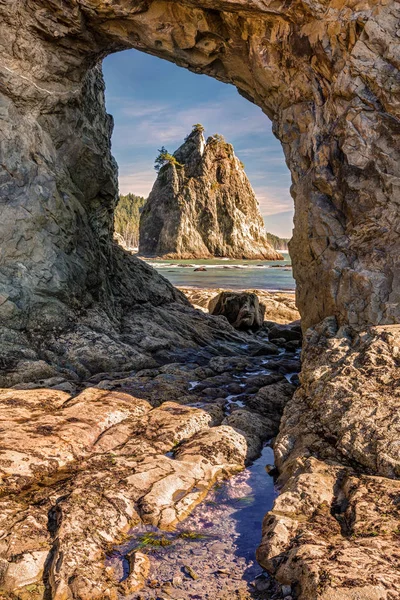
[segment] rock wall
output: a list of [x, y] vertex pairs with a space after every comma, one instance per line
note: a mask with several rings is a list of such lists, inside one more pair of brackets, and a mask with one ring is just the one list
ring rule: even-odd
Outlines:
[[399, 315], [399, 223], [398, 36], [398, 2], [339, 3], [326, 12], [324, 3], [314, 2], [308, 7], [299, 2], [273, 4], [250, 0], [230, 0], [221, 4], [148, 1], [111, 4], [97, 0], [71, 0], [61, 5], [50, 0], [38, 4], [7, 1], [1, 3], [1, 58], [2, 106], [1, 188], [6, 210], [1, 225], [2, 257], [2, 320], [18, 324], [21, 310], [34, 321], [42, 318], [40, 307], [61, 301], [64, 308], [53, 313], [59, 319], [76, 294], [90, 303], [100, 287], [102, 296], [108, 293], [113, 265], [111, 245], [112, 210], [116, 195], [116, 170], [108, 148], [112, 122], [105, 115], [99, 70], [89, 71], [107, 53], [126, 48], [144, 50], [188, 68], [236, 85], [240, 93], [260, 106], [273, 121], [275, 134], [281, 140], [293, 181], [292, 192], [295, 202], [295, 230], [291, 246], [298, 289], [298, 303], [306, 327], [332, 315], [359, 328], [369, 324], [397, 322]]
[[276, 463], [280, 473], [280, 492], [273, 509], [264, 519], [262, 541], [257, 554], [258, 561], [283, 583], [292, 584], [300, 599], [337, 600], [398, 600], [400, 596], [399, 528], [400, 452], [398, 441], [400, 433], [400, 358], [399, 353], [400, 325], [375, 327], [359, 336], [347, 327], [338, 328], [335, 319], [327, 319], [308, 332], [303, 353], [301, 386], [286, 406], [275, 448]]
[[[352, 2], [241, 0], [160, 1], [46, 0], [39, 2], [0, 1], [0, 191], [1, 195], [0, 250], [0, 304], [2, 385], [15, 385], [23, 372], [26, 382], [55, 377], [53, 365], [79, 379], [107, 370], [135, 369], [152, 366], [151, 349], [158, 351], [157, 359], [166, 361], [173, 347], [184, 348], [186, 360], [197, 343], [212, 344], [217, 330], [228, 345], [233, 335], [226, 325], [193, 312], [180, 293], [149, 268], [112, 245], [112, 213], [116, 197], [116, 168], [110, 153], [111, 120], [105, 113], [101, 74], [97, 64], [107, 53], [134, 47], [232, 84], [271, 118], [292, 175], [296, 226], [291, 244], [298, 301], [304, 329], [314, 326], [305, 350], [302, 385], [287, 408], [276, 447], [285, 489], [266, 528], [260, 559], [283, 581], [295, 582], [298, 599], [391, 600], [399, 598], [394, 526], [399, 458], [392, 432], [399, 409], [396, 390], [382, 370], [382, 360], [396, 384], [399, 373], [397, 331], [390, 338], [380, 327], [400, 322], [399, 99], [399, 3], [392, 0]], [[362, 510], [367, 514], [367, 530], [360, 525]], [[326, 323], [334, 323], [333, 331], [325, 331]], [[379, 503], [387, 497], [388, 511]], [[314, 499], [307, 504], [309, 488]]]
[[200, 129], [194, 128], [185, 141], [174, 154], [177, 163], [167, 163], [161, 169], [141, 215], [139, 253], [146, 256], [163, 256], [171, 258], [205, 258], [216, 256], [244, 259], [278, 260], [284, 258], [269, 245], [255, 195], [241, 163], [235, 155], [232, 145], [227, 143], [223, 138], [211, 137], [206, 142]]

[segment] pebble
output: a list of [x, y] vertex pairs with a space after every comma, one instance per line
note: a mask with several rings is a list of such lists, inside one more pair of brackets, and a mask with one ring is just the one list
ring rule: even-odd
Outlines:
[[198, 576], [192, 568], [188, 565], [184, 565], [183, 570], [184, 568], [184, 572], [194, 580], [198, 579]]
[[282, 588], [282, 593], [284, 598], [286, 598], [290, 596], [291, 594], [291, 586], [289, 585], [283, 585]]
[[268, 579], [264, 578], [260, 578], [256, 580], [255, 586], [258, 592], [259, 590], [260, 592], [268, 590], [270, 586], [270, 582]]

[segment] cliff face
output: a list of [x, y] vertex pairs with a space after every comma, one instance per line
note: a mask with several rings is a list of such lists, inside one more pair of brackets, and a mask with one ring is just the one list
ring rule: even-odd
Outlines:
[[[205, 368], [203, 347], [193, 373], [182, 367], [179, 382], [208, 379], [203, 390], [219, 384], [221, 371], [237, 369], [222, 358], [221, 336], [228, 355], [238, 334], [223, 320], [195, 312], [173, 286], [149, 267], [112, 243], [113, 212], [117, 198], [117, 172], [110, 150], [112, 120], [106, 115], [100, 69], [95, 66], [107, 53], [133, 47], [234, 85], [272, 119], [275, 134], [281, 140], [292, 177], [295, 212], [292, 251], [298, 303], [306, 335], [300, 388], [283, 415], [274, 451], [283, 486], [273, 514], [266, 518], [259, 560], [286, 585], [292, 582], [297, 600], [397, 600], [399, 596], [398, 529], [400, 458], [399, 440], [400, 252], [399, 4], [395, 2], [267, 2], [259, 0], [123, 0], [0, 1], [0, 385], [15, 388], [6, 393], [1, 413], [5, 451], [0, 518], [0, 596], [88, 600], [116, 598], [116, 578], [104, 566], [104, 554], [138, 518], [137, 508], [153, 524], [196, 501], [221, 469], [241, 468], [240, 442], [226, 426], [211, 429], [208, 439], [195, 408], [194, 426], [201, 436], [197, 449], [184, 420], [176, 433], [168, 411], [163, 433], [157, 412], [152, 425], [137, 421], [136, 401], [143, 397], [143, 375], [168, 360], [191, 361], [196, 343], [212, 349], [211, 370]], [[173, 398], [186, 403], [190, 385], [169, 386], [172, 365], [156, 370], [152, 403]], [[253, 406], [278, 420], [289, 383], [279, 381], [256, 397]], [[74, 397], [79, 381], [92, 382], [115, 413], [102, 410], [96, 393], [85, 400]], [[233, 351], [247, 352], [254, 364], [261, 349], [240, 340]], [[167, 473], [176, 474], [170, 495], [173, 511], [165, 505]], [[128, 371], [142, 373], [135, 385], [115, 379]], [[16, 390], [36, 383], [51, 390]], [[125, 403], [119, 397], [124, 388], [132, 397]], [[71, 390], [56, 395], [51, 385]], [[189, 447], [175, 447], [186, 435]], [[167, 459], [172, 444], [179, 456]], [[264, 429], [263, 434], [272, 439], [277, 431]], [[199, 471], [207, 475], [198, 489]], [[117, 398], [106, 393], [116, 388]]]
[[283, 257], [268, 244], [262, 219], [254, 192], [246, 175], [242, 164], [235, 155], [232, 145], [219, 138], [211, 137], [206, 142], [201, 131], [194, 130], [174, 155], [178, 164], [167, 163], [160, 171], [141, 216], [140, 229], [139, 253], [149, 256], [155, 255], [182, 258], [204, 258], [215, 256], [249, 259], [260, 259], [275, 260]]

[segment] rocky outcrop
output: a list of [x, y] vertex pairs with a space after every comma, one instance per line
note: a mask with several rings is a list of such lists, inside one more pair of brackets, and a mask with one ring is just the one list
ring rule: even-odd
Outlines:
[[[272, 359], [268, 368], [276, 373], [260, 378], [260, 370], [265, 370], [265, 357], [249, 359], [219, 355], [205, 362], [201, 353], [192, 356], [192, 362], [170, 364], [160, 368], [146, 369], [133, 374], [105, 373], [86, 383], [87, 387], [76, 395], [57, 389], [0, 389], [1, 456], [0, 465], [0, 599], [40, 600], [44, 598], [86, 600], [113, 600], [130, 595], [143, 584], [149, 572], [149, 559], [139, 552], [128, 557], [129, 569], [120, 582], [115, 571], [104, 563], [114, 545], [125, 542], [132, 527], [142, 523], [169, 531], [202, 501], [215, 481], [242, 470], [246, 462], [257, 456], [264, 441], [276, 434], [284, 404], [295, 389], [279, 372], [282, 363], [278, 347], [268, 343], [266, 335], [250, 343], [255, 354], [261, 344]], [[243, 403], [253, 401], [252, 407], [241, 408], [234, 402], [236, 398]], [[273, 388], [283, 384], [286, 393], [283, 399]], [[299, 364], [292, 355], [290, 370], [298, 370]]]
[[[3, 444], [1, 519], [2, 538], [1, 557], [2, 576], [0, 591], [12, 594], [28, 593], [31, 584], [42, 585], [43, 573], [47, 569], [45, 578], [53, 598], [78, 598], [82, 600], [116, 598], [117, 583], [104, 567], [105, 550], [110, 542], [116, 541], [133, 526], [141, 521], [167, 529], [183, 518], [201, 500], [219, 476], [241, 470], [246, 456], [247, 446], [245, 436], [224, 425], [210, 429], [211, 416], [205, 411], [168, 402], [153, 410], [149, 403], [126, 394], [108, 392], [90, 388], [72, 400], [64, 393], [47, 393], [47, 399], [53, 408], [53, 413], [38, 405], [46, 395], [30, 391], [3, 392], [0, 396], [3, 407], [11, 403], [25, 405], [23, 412], [30, 424], [20, 426], [14, 421], [14, 437]], [[15, 500], [10, 493], [27, 489], [35, 482], [40, 482], [47, 479], [48, 492], [60, 498], [52, 509], [53, 499], [35, 496], [40, 505], [24, 511], [23, 496]], [[175, 452], [175, 460], [164, 455], [180, 443], [180, 447]], [[49, 486], [48, 478], [53, 476], [62, 480]], [[50, 516], [49, 532], [46, 526], [48, 512]], [[17, 410], [12, 420], [23, 413]], [[29, 536], [23, 536], [23, 530], [29, 530]], [[59, 495], [63, 489], [63, 500]]]
[[267, 240], [263, 220], [259, 211], [257, 200], [245, 173], [243, 166], [234, 153], [233, 147], [220, 136], [209, 137], [206, 143], [201, 128], [195, 126], [192, 132], [174, 154], [174, 161], [167, 162], [161, 169], [141, 215], [140, 224], [139, 253], [146, 256], [163, 256], [167, 258], [207, 258], [215, 256], [248, 259], [278, 260], [284, 258], [271, 247]]
[[210, 314], [225, 316], [235, 329], [254, 331], [258, 330], [263, 325], [266, 306], [260, 303], [256, 294], [249, 292], [222, 292], [210, 300], [208, 307]]
[[[247, 292], [255, 294], [259, 300], [265, 307], [265, 311], [264, 318], [268, 321], [283, 324], [301, 319], [299, 313], [296, 307], [294, 293], [286, 292], [270, 292], [258, 289], [256, 290], [247, 290]], [[223, 292], [230, 292], [233, 291], [220, 288], [214, 289], [201, 288], [203, 289], [180, 287], [180, 289], [194, 306], [206, 312], [208, 311], [209, 302], [219, 294]]]
[[308, 332], [302, 367], [301, 386], [286, 406], [275, 448], [275, 453], [280, 475], [281, 493], [264, 522], [262, 543], [258, 551], [258, 560], [284, 583], [297, 583], [298, 598], [321, 600], [341, 599], [386, 600], [400, 598], [399, 539], [400, 450], [398, 441], [400, 433], [400, 358], [399, 354], [400, 326], [375, 327], [361, 336], [346, 328], [339, 329], [333, 319]]
[[[110, 152], [111, 118], [106, 115], [99, 61], [108, 53], [127, 48], [139, 49], [233, 85], [271, 118], [292, 175], [292, 193], [295, 204], [294, 234], [291, 244], [298, 303], [304, 331], [313, 326], [304, 353], [302, 387], [288, 406], [277, 445], [278, 466], [285, 486], [270, 525], [266, 520], [261, 560], [283, 580], [296, 584], [299, 599], [397, 599], [399, 586], [393, 542], [399, 459], [392, 430], [397, 424], [397, 334], [382, 328], [400, 322], [399, 238], [399, 4], [393, 0], [356, 2], [274, 2], [258, 0], [153, 0], [114, 2], [99, 0], [20, 2], [1, 0], [0, 5], [0, 181], [1, 201], [0, 240], [0, 358], [2, 385], [79, 386], [82, 379], [96, 379], [101, 372], [157, 367], [182, 352], [188, 360], [203, 346], [216, 355], [240, 336], [222, 318], [199, 315], [163, 277], [112, 244], [112, 215], [117, 196], [116, 167]], [[16, 532], [15, 544], [1, 541], [10, 583], [17, 575], [33, 573], [51, 589], [65, 581], [78, 599], [71, 572], [74, 568], [72, 545], [81, 552], [86, 519], [84, 493], [90, 488], [90, 519], [98, 519], [92, 548], [96, 563], [99, 540], [131, 518], [135, 491], [129, 488], [122, 504], [95, 487], [97, 471], [103, 479], [103, 467], [93, 459], [89, 482], [84, 476], [75, 494], [65, 499], [67, 482], [56, 480], [52, 489], [34, 488], [31, 495], [9, 496], [7, 510], [1, 510], [5, 530]], [[108, 488], [116, 493], [132, 472], [127, 461]], [[288, 397], [282, 382], [260, 399]], [[79, 553], [78, 575], [87, 576], [86, 559]], [[20, 401], [21, 419], [29, 418], [29, 401]], [[44, 557], [50, 547], [58, 558], [51, 568]], [[323, 332], [325, 319], [336, 321], [334, 332]], [[367, 530], [360, 523], [360, 510], [366, 514]], [[46, 456], [45, 471], [53, 465], [53, 457]], [[12, 430], [15, 424], [8, 418], [2, 427]], [[41, 437], [52, 423], [41, 422]], [[26, 557], [25, 570], [20, 570], [19, 557]], [[60, 510], [66, 519], [58, 531]], [[65, 544], [64, 562], [58, 548]], [[57, 598], [69, 597], [61, 588]], [[90, 587], [86, 597], [95, 598]]]

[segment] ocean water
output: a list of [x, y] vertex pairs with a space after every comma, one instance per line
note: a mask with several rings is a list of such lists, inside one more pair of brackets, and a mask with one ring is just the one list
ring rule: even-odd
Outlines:
[[[176, 286], [201, 288], [252, 289], [258, 289], [272, 291], [295, 291], [295, 282], [292, 275], [291, 260], [288, 253], [282, 252], [285, 260], [277, 261], [241, 260], [217, 258], [213, 259], [175, 260], [147, 260], [146, 262], [155, 268]], [[206, 271], [195, 271], [198, 267], [205, 266]]]

